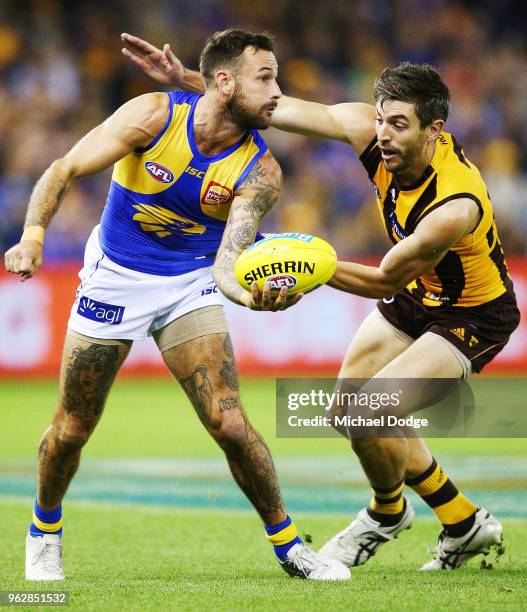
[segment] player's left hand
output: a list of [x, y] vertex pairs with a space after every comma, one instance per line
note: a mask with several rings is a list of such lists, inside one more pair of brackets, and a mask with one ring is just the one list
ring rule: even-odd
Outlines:
[[185, 69], [182, 63], [173, 52], [169, 44], [165, 44], [162, 50], [156, 47], [150, 43], [138, 37], [126, 33], [122, 33], [121, 38], [125, 46], [121, 51], [125, 56], [137, 65], [152, 79], [164, 85], [171, 86], [180, 86], [184, 83]]
[[251, 285], [251, 300], [246, 304], [250, 309], [260, 311], [282, 311], [298, 303], [304, 294], [300, 293], [288, 297], [288, 287], [282, 287], [278, 295], [275, 299], [271, 294], [270, 284], [267, 281], [262, 292], [260, 292], [256, 280]]

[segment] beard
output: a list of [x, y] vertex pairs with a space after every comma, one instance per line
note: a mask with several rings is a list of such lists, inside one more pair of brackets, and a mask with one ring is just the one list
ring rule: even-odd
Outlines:
[[421, 158], [426, 142], [424, 141], [418, 140], [407, 147], [404, 152], [398, 151], [399, 161], [387, 169], [394, 174], [398, 174], [403, 173], [411, 168], [417, 159]]
[[257, 110], [249, 106], [245, 95], [240, 90], [237, 84], [234, 93], [231, 99], [227, 102], [225, 112], [227, 118], [243, 131], [252, 130], [262, 130], [267, 129], [270, 125], [270, 119], [264, 114], [266, 109], [261, 107]]

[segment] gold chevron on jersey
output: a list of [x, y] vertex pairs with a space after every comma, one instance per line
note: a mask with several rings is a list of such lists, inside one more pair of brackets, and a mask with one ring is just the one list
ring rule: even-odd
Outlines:
[[146, 232], [154, 232], [157, 236], [161, 238], [169, 236], [176, 231], [186, 234], [196, 234], [201, 235], [206, 231], [206, 227], [196, 222], [179, 215], [172, 211], [157, 205], [138, 204], [133, 207], [141, 211], [133, 216], [133, 221], [138, 221], [142, 230]]

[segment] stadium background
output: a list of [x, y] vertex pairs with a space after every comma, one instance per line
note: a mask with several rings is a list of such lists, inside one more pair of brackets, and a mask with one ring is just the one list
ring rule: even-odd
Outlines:
[[[156, 87], [121, 55], [119, 33], [127, 30], [159, 45], [168, 40], [187, 66], [195, 68], [199, 52], [209, 32], [233, 26], [274, 32], [280, 66], [279, 82], [285, 93], [324, 102], [370, 101], [372, 79], [385, 67], [405, 59], [436, 64], [452, 91], [452, 113], [447, 125], [486, 179], [524, 318], [527, 310], [527, 15], [522, 3], [515, 0], [456, 1], [445, 0], [273, 1], [212, 0], [106, 1], [4, 0], [0, 4], [0, 247], [3, 252], [19, 239], [31, 187], [52, 160], [62, 155], [78, 138], [129, 98]], [[230, 480], [223, 458], [204, 433], [175, 383], [164, 374], [153, 342], [137, 343], [116, 385], [101, 424], [85, 450], [83, 465], [66, 498], [73, 519], [66, 529], [80, 537], [89, 532], [104, 537], [87, 515], [106, 521], [128, 507], [127, 516], [151, 521], [151, 506], [171, 506], [164, 520], [188, 526], [189, 516], [175, 513], [187, 507], [221, 531], [226, 517], [248, 507]], [[67, 314], [75, 291], [85, 240], [101, 215], [111, 171], [76, 183], [47, 233], [44, 269], [27, 284], [0, 271], [0, 411], [3, 421], [0, 449], [0, 510], [13, 529], [2, 555], [12, 586], [20, 572], [20, 559], [11, 551], [20, 548], [34, 490], [34, 452], [55, 401], [57, 370]], [[274, 433], [274, 374], [334, 375], [351, 336], [373, 303], [322, 288], [287, 313], [254, 313], [228, 304], [228, 317], [243, 378], [242, 394], [251, 418], [266, 437], [275, 456], [290, 508], [302, 517], [304, 528], [314, 531], [317, 546], [364, 504], [368, 493], [356, 461], [341, 440], [279, 440]], [[378, 261], [388, 246], [365, 173], [347, 145], [307, 139], [271, 130], [263, 134], [284, 169], [284, 196], [264, 224], [264, 230], [310, 232], [330, 240], [342, 258]], [[459, 484], [507, 521], [510, 531], [526, 524], [527, 454], [524, 439], [502, 440], [435, 440], [431, 446]], [[524, 322], [494, 366], [494, 373], [527, 373], [527, 326]], [[425, 554], [424, 533], [419, 540], [406, 538], [399, 554]], [[257, 519], [243, 517], [249, 526], [242, 542], [250, 549], [260, 544], [254, 536]], [[265, 543], [261, 547], [260, 571], [276, 577]], [[371, 606], [378, 588], [375, 571], [384, 572], [382, 559], [375, 559], [369, 592]], [[491, 400], [498, 403], [512, 382], [497, 381]], [[487, 591], [480, 583], [472, 590], [462, 583], [458, 597]], [[103, 565], [98, 578], [104, 586], [107, 572], [119, 574], [120, 568]], [[225, 575], [255, 560], [244, 555]], [[432, 545], [437, 529], [430, 521], [425, 542]], [[525, 568], [525, 556], [516, 555], [514, 568]], [[420, 516], [428, 516], [425, 506], [417, 505]], [[377, 609], [382, 609], [383, 594], [380, 590]], [[90, 609], [97, 609], [97, 600], [88, 600]], [[77, 597], [88, 597], [79, 585]], [[238, 586], [223, 597], [235, 597]], [[88, 550], [81, 558], [90, 566]]]
[[[40, 174], [81, 136], [129, 98], [156, 87], [120, 54], [120, 31], [134, 32], [158, 44], [168, 40], [187, 65], [194, 68], [201, 47], [209, 32], [233, 25], [274, 32], [280, 65], [280, 84], [286, 93], [329, 103], [351, 100], [371, 100], [371, 82], [384, 66], [406, 59], [437, 64], [453, 93], [452, 113], [447, 126], [463, 144], [467, 155], [483, 172], [494, 204], [500, 235], [512, 268], [523, 312], [527, 306], [527, 240], [527, 53], [525, 43], [526, 17], [520, 2], [451, 2], [443, 0], [329, 2], [277, 0], [270, 11], [266, 2], [221, 1], [137, 2], [111, 0], [107, 2], [7, 1], [0, 4], [0, 248], [3, 252], [19, 239], [29, 193]], [[64, 326], [86, 238], [101, 215], [111, 172], [77, 182], [51, 225], [45, 247], [46, 273], [25, 284], [0, 276], [0, 376], [56, 372]], [[264, 223], [265, 230], [309, 232], [329, 239], [342, 258], [378, 260], [388, 246], [365, 172], [348, 146], [269, 130], [264, 134], [284, 170], [284, 192], [280, 203]], [[286, 314], [267, 316], [229, 308], [230, 321], [241, 369], [243, 373], [302, 372], [334, 372], [354, 329], [371, 304], [326, 289]], [[527, 325], [525, 321], [493, 368], [521, 371], [527, 368]], [[152, 343], [137, 344], [124, 370], [163, 372]], [[324, 324], [311, 325], [323, 313]]]

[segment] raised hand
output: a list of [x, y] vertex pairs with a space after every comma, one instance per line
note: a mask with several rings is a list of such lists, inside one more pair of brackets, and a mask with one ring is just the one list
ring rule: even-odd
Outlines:
[[122, 50], [123, 55], [129, 59], [142, 69], [150, 78], [164, 85], [173, 86], [183, 86], [185, 81], [185, 69], [181, 61], [176, 57], [168, 43], [164, 44], [163, 50], [140, 38], [126, 33], [122, 33], [121, 38], [125, 46]]

